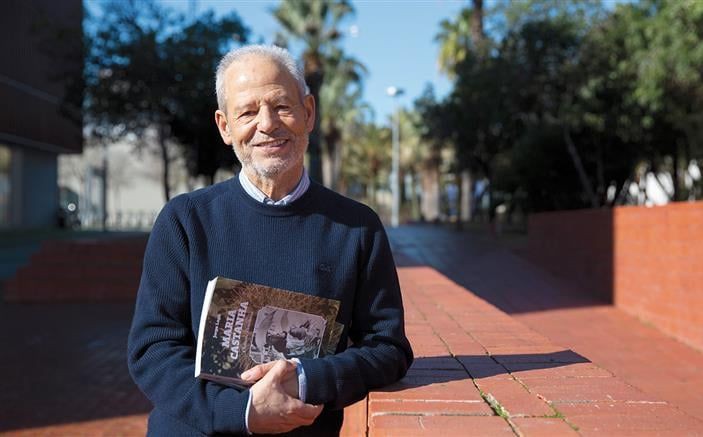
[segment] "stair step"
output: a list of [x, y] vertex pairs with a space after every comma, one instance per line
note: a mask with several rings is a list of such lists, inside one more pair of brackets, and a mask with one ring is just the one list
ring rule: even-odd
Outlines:
[[114, 240], [100, 240], [92, 239], [44, 242], [36, 253], [32, 254], [29, 263], [16, 269], [15, 274], [4, 284], [4, 300], [16, 302], [94, 301], [135, 299], [141, 274], [143, 256], [146, 245], [146, 237], [135, 238]]

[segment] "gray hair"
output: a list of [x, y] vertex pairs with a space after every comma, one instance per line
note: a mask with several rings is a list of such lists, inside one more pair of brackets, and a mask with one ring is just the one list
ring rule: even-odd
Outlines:
[[305, 81], [303, 72], [289, 52], [285, 49], [277, 46], [267, 45], [249, 45], [233, 49], [224, 56], [219, 63], [216, 72], [216, 82], [215, 84], [218, 107], [221, 111], [226, 111], [225, 76], [225, 72], [232, 63], [239, 61], [248, 56], [253, 55], [266, 57], [277, 63], [288, 71], [293, 77], [298, 85], [301, 99], [310, 93], [309, 89]]

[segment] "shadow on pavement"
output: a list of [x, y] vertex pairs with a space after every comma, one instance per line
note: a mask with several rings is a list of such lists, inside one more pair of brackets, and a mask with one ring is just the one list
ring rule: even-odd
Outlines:
[[392, 245], [395, 260], [398, 267], [427, 266], [432, 267], [450, 279], [508, 314], [522, 313], [557, 309], [609, 305], [606, 300], [599, 299], [582, 291], [575, 286], [557, 278], [502, 246], [500, 242], [485, 232], [472, 230], [458, 231], [441, 226], [428, 224], [424, 225], [407, 225], [387, 231]]
[[148, 413], [151, 409], [150, 404], [133, 383], [128, 373], [126, 362], [126, 343], [133, 310], [133, 303], [80, 303], [14, 304], [0, 303], [0, 341], [3, 347], [0, 362], [0, 372], [3, 376], [3, 387], [0, 393], [0, 432], [4, 431], [71, 423]]
[[385, 388], [375, 391], [384, 392], [394, 392], [428, 385], [461, 380], [488, 378], [493, 376], [508, 375], [515, 371], [524, 372], [535, 370], [551, 369], [583, 363], [591, 363], [588, 359], [571, 350], [564, 350], [556, 352], [536, 354], [468, 355], [432, 357], [417, 357], [405, 377], [400, 381]]

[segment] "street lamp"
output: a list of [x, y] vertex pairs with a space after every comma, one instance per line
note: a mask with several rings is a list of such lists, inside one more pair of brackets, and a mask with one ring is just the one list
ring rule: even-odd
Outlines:
[[396, 228], [399, 224], [400, 195], [399, 178], [399, 166], [400, 156], [399, 133], [399, 121], [400, 115], [397, 98], [404, 93], [404, 90], [391, 85], [386, 91], [390, 97], [394, 98], [395, 104], [395, 119], [392, 128], [392, 159], [391, 182], [392, 201], [391, 218], [391, 226]]

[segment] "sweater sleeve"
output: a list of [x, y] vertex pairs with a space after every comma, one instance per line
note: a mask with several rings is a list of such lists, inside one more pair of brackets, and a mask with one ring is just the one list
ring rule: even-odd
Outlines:
[[188, 199], [184, 196], [176, 198], [165, 207], [158, 217], [150, 235], [144, 258], [142, 275], [138, 292], [134, 316], [128, 340], [128, 367], [134, 381], [156, 407], [163, 412], [205, 434], [224, 433], [246, 435], [245, 414], [249, 393], [198, 379], [194, 378], [195, 348], [195, 339], [191, 329], [192, 324], [190, 298], [188, 239], [184, 226], [188, 213]]
[[330, 408], [341, 409], [363, 398], [371, 390], [396, 382], [404, 376], [413, 359], [413, 353], [404, 331], [404, 315], [398, 278], [389, 243], [382, 225], [374, 213], [375, 222], [363, 250], [365, 262], [359, 274], [349, 337], [353, 344], [343, 352], [318, 359], [301, 359], [307, 380], [306, 403], [325, 404]]

